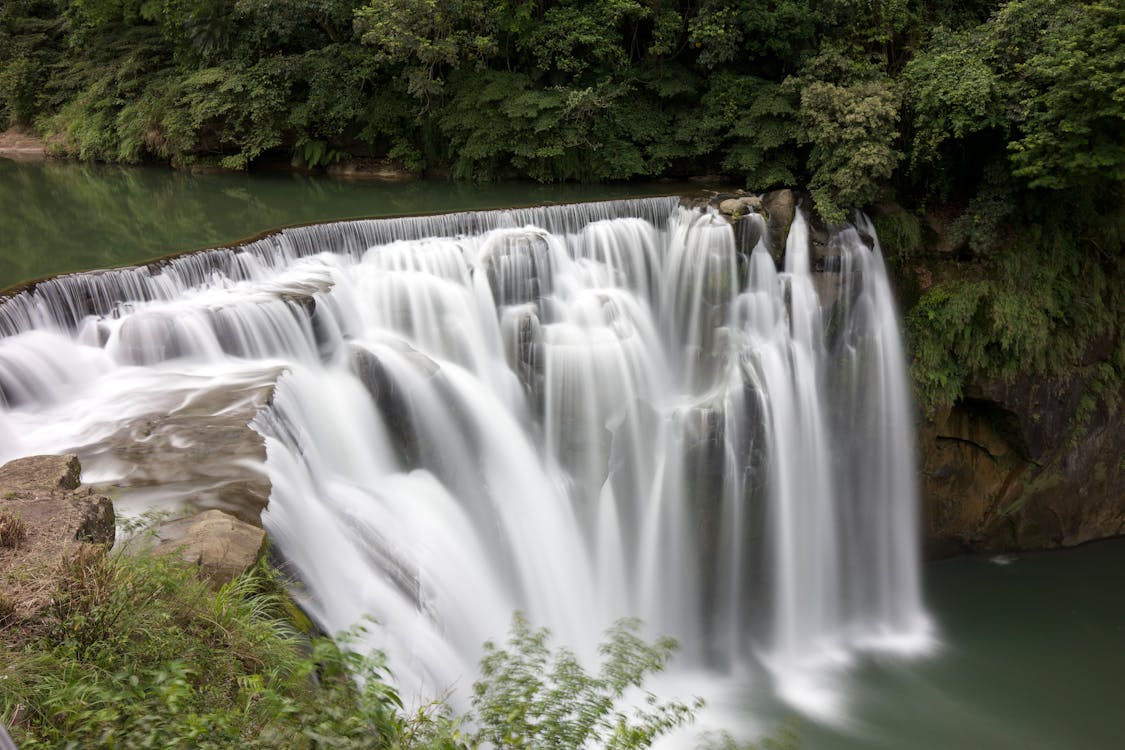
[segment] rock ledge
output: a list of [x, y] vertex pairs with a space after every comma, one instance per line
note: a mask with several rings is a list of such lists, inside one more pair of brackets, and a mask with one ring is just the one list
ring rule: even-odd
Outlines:
[[0, 467], [0, 513], [17, 520], [26, 533], [11, 546], [0, 547], [0, 599], [7, 603], [8, 616], [23, 617], [38, 611], [49, 603], [54, 581], [52, 574], [44, 576], [43, 571], [54, 571], [61, 560], [85, 544], [113, 545], [115, 535], [115, 514], [110, 498], [95, 494], [93, 488], [83, 488], [79, 482], [81, 468], [76, 455], [34, 456], [14, 460]]

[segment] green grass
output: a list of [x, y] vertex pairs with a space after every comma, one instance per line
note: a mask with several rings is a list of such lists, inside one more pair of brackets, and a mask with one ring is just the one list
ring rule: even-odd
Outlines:
[[[0, 714], [21, 750], [99, 748], [126, 750], [181, 748], [432, 750], [469, 750], [487, 742], [498, 749], [574, 747], [640, 750], [671, 730], [689, 724], [701, 702], [661, 701], [652, 696], [642, 709], [620, 703], [622, 696], [664, 666], [676, 644], [667, 638], [648, 644], [637, 635], [638, 623], [625, 620], [609, 632], [601, 651], [603, 661], [597, 673], [587, 673], [567, 649], [550, 649], [548, 631], [533, 628], [517, 614], [507, 645], [486, 644], [481, 679], [473, 686], [474, 712], [461, 718], [439, 701], [413, 712], [406, 710], [390, 680], [382, 652], [359, 650], [362, 627], [336, 638], [308, 636], [281, 579], [264, 563], [215, 592], [196, 576], [193, 567], [171, 557], [153, 558], [86, 544], [63, 562], [49, 607], [36, 618], [0, 617]], [[762, 748], [794, 748], [796, 740], [787, 734], [765, 740]], [[722, 749], [753, 749], [722, 737]]]
[[[52, 604], [40, 619], [8, 625], [23, 630], [23, 638], [5, 638], [5, 643], [26, 642], [21, 650], [3, 652], [4, 678], [0, 680], [0, 713], [8, 721], [22, 705], [23, 720], [11, 729], [20, 749], [101, 747], [128, 748], [196, 747], [201, 748], [344, 748], [455, 747], [456, 727], [437, 711], [408, 717], [387, 677], [381, 653], [364, 655], [344, 648], [332, 638], [304, 638], [285, 616], [286, 598], [274, 575], [262, 566], [214, 593], [180, 561], [110, 553], [89, 545], [64, 562]], [[448, 743], [426, 744], [443, 732]]]

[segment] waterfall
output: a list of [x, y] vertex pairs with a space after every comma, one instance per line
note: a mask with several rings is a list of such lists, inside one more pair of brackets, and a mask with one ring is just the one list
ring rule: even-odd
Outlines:
[[[140, 504], [238, 506], [239, 483], [215, 480], [230, 469], [268, 475], [271, 490], [262, 521], [301, 587], [302, 602], [325, 630], [334, 633], [372, 616], [372, 641], [387, 651], [404, 695], [466, 697], [483, 641], [501, 637], [517, 609], [583, 654], [592, 654], [602, 632], [621, 616], [639, 616], [651, 631], [681, 640], [680, 666], [724, 679], [765, 667], [781, 697], [814, 712], [818, 677], [865, 648], [911, 650], [926, 642], [928, 624], [921, 599], [912, 405], [893, 302], [874, 229], [862, 214], [814, 252], [805, 218], [796, 216], [778, 269], [760, 216], [746, 217], [739, 233], [714, 213], [666, 198], [402, 219], [356, 221], [290, 229], [239, 247], [195, 253], [144, 266], [48, 279], [0, 303], [0, 459], [41, 452], [78, 451], [90, 480], [141, 485]], [[265, 442], [265, 459], [245, 451], [227, 456], [210, 441], [248, 421]], [[208, 458], [173, 467], [177, 450]]]

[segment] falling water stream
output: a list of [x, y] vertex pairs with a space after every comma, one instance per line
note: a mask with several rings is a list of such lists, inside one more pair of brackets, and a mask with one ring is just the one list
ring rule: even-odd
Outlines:
[[[197, 253], [150, 266], [57, 277], [0, 303], [0, 460], [33, 453], [75, 451], [83, 457], [85, 480], [137, 486], [123, 507], [237, 504], [238, 475], [266, 475], [272, 487], [262, 521], [298, 581], [309, 613], [331, 633], [373, 616], [372, 642], [387, 651], [402, 692], [415, 699], [446, 694], [463, 705], [485, 640], [503, 637], [516, 610], [587, 656], [616, 618], [637, 615], [651, 633], [675, 636], [682, 645], [669, 679], [708, 696], [700, 684], [753, 684], [814, 717], [832, 719], [846, 711], [833, 677], [861, 651], [917, 652], [930, 642], [930, 627], [921, 601], [912, 409], [894, 308], [874, 229], [862, 215], [814, 250], [805, 220], [797, 213], [780, 268], [761, 217], [751, 214], [736, 228], [711, 210], [684, 207], [673, 197], [553, 207], [335, 223], [290, 229], [240, 247]], [[248, 420], [265, 442], [265, 461], [252, 450], [227, 451], [220, 438]], [[201, 457], [192, 465], [175, 464], [177, 453]]]

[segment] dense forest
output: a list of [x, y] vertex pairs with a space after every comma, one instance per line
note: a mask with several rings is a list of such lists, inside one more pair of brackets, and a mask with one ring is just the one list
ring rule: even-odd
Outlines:
[[[1072, 366], [1096, 348], [1105, 397], [1118, 392], [1125, 363], [1119, 336], [1123, 295], [1119, 294], [1125, 166], [1125, 8], [1118, 2], [1031, 0], [951, 2], [947, 0], [603, 0], [379, 0], [7, 0], [0, 9], [0, 120], [39, 131], [57, 152], [88, 160], [208, 164], [238, 169], [278, 156], [312, 169], [354, 157], [392, 160], [408, 170], [468, 179], [599, 180], [723, 173], [754, 190], [801, 185], [827, 220], [841, 220], [852, 206], [873, 207], [889, 256], [904, 277], [919, 393], [928, 407], [957, 399], [971, 378], [1010, 375], [1016, 368], [1049, 374]], [[953, 279], [936, 266], [916, 266], [917, 253], [937, 245], [961, 266]]]

